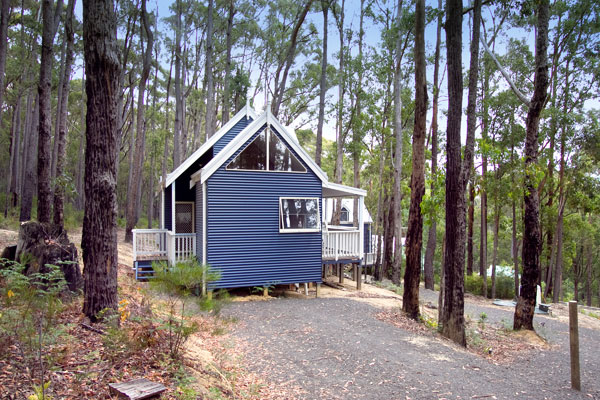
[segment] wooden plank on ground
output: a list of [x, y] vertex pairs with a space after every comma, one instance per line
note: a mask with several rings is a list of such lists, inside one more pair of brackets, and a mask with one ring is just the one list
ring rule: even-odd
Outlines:
[[141, 378], [126, 382], [109, 384], [110, 389], [112, 393], [122, 396], [132, 400], [137, 400], [146, 399], [158, 395], [166, 390], [165, 386], [159, 383], [152, 382], [144, 378]]

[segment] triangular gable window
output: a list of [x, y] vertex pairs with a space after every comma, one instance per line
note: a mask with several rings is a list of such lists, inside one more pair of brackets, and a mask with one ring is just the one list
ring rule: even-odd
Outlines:
[[269, 170], [274, 171], [301, 172], [306, 172], [305, 168], [284, 143], [276, 134], [270, 132], [269, 147]]
[[278, 136], [268, 128], [262, 132], [241, 152], [230, 162], [226, 168], [230, 170], [278, 171], [279, 172], [301, 172], [305, 173], [306, 169], [303, 165]]
[[266, 139], [266, 131], [262, 131], [243, 151], [238, 154], [226, 168], [230, 170], [266, 170], [267, 167], [266, 162], [267, 158]]

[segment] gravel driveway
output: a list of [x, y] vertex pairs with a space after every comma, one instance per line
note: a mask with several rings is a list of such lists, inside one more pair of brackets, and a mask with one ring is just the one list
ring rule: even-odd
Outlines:
[[[579, 393], [570, 389], [568, 345], [568, 326], [554, 319], [536, 316], [537, 323], [544, 322], [544, 327], [539, 329], [553, 345], [553, 349], [524, 355], [511, 365], [496, 365], [465, 351], [442, 339], [417, 335], [378, 320], [373, 316], [381, 309], [349, 298], [277, 299], [269, 301], [232, 303], [223, 310], [223, 314], [239, 319], [232, 332], [246, 346], [248, 369], [262, 374], [278, 385], [301, 388], [301, 399], [424, 399], [453, 398], [542, 399], [588, 398], [600, 399], [600, 332], [580, 327], [580, 336], [583, 392]], [[467, 304], [464, 312], [477, 316], [484, 310], [490, 323], [506, 320], [512, 322], [512, 312], [490, 307]], [[423, 291], [421, 297], [425, 301], [438, 295], [430, 291]]]

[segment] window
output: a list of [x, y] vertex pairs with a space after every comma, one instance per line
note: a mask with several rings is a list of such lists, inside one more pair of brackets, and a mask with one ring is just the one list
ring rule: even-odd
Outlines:
[[266, 170], [266, 162], [267, 158], [266, 145], [266, 132], [264, 129], [245, 149], [238, 154], [227, 167], [227, 169], [234, 170]]
[[347, 208], [346, 207], [342, 207], [340, 219], [340, 222], [349, 222], [349, 212]]
[[319, 202], [319, 198], [280, 198], [280, 232], [316, 232], [320, 231], [320, 223]]
[[306, 170], [303, 166], [276, 134], [270, 132], [269, 147], [269, 170], [274, 171], [302, 172], [306, 172]]
[[226, 169], [231, 170], [277, 171], [280, 172], [307, 172], [304, 166], [277, 135], [268, 128], [266, 128], [243, 150], [227, 165]]

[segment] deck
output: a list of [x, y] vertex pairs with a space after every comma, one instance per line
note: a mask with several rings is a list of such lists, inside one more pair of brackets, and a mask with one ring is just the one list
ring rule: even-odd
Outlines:
[[[196, 256], [196, 233], [179, 233], [175, 234], [165, 229], [133, 229], [133, 251], [134, 269], [136, 273], [136, 279], [141, 279], [152, 273], [151, 263], [155, 261], [166, 261], [171, 265], [189, 260]], [[345, 264], [349, 263], [367, 265], [372, 265], [374, 260], [374, 254], [370, 253], [362, 254], [362, 247], [360, 231], [353, 227], [329, 226], [322, 231], [322, 259], [324, 264]]]

